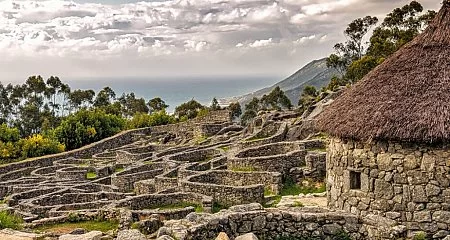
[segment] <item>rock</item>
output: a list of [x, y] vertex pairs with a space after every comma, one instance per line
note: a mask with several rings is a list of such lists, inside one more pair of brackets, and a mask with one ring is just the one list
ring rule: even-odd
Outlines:
[[167, 235], [163, 235], [159, 237], [155, 240], [175, 240], [173, 238]]
[[86, 230], [82, 228], [77, 228], [73, 230], [68, 234], [76, 235], [85, 234], [86, 232]]
[[229, 210], [235, 212], [245, 212], [258, 210], [262, 210], [263, 208], [263, 206], [261, 204], [257, 203], [249, 203], [251, 204], [238, 205], [230, 207]]
[[195, 222], [197, 221], [199, 217], [198, 216], [195, 212], [193, 212], [189, 213], [186, 217], [186, 219], [190, 222]]
[[129, 229], [131, 230], [123, 230], [118, 232], [117, 236], [117, 240], [146, 240], [146, 239], [145, 235], [138, 231], [139, 230], [133, 229]]
[[255, 234], [251, 233], [247, 233], [247, 234], [242, 235], [235, 238], [235, 240], [258, 240], [258, 239]]
[[229, 240], [229, 239], [228, 235], [224, 232], [220, 232], [216, 239], [214, 240]]
[[161, 227], [158, 231], [157, 233], [157, 237], [163, 236], [165, 235], [169, 235], [170, 237], [171, 233], [171, 230], [169, 228], [165, 227]]
[[63, 235], [59, 237], [59, 240], [100, 240], [103, 234], [102, 232], [98, 231], [93, 231], [83, 234], [69, 234]]
[[40, 238], [40, 236], [36, 234], [31, 233], [27, 233], [14, 230], [10, 229], [4, 229], [0, 231], [0, 239], [3, 240], [34, 240]]

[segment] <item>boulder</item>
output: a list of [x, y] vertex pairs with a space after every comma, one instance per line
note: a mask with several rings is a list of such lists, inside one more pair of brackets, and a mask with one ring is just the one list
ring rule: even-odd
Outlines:
[[229, 240], [229, 239], [228, 235], [224, 232], [220, 232], [216, 239], [214, 240]]
[[247, 234], [242, 235], [235, 238], [235, 240], [258, 240], [258, 239], [255, 234], [251, 233], [247, 233]]
[[14, 230], [10, 229], [4, 229], [0, 231], [0, 239], [3, 240], [34, 240], [39, 239], [40, 236], [36, 234], [31, 233], [27, 233]]
[[123, 230], [118, 232], [117, 236], [117, 240], [145, 240], [147, 239], [146, 236], [139, 231], [135, 229], [132, 229], [128, 230]]
[[235, 212], [246, 212], [251, 211], [260, 210], [264, 209], [262, 205], [258, 203], [249, 203], [251, 204], [238, 205], [230, 207], [229, 210]]
[[66, 234], [59, 237], [59, 240], [100, 240], [103, 234], [102, 232], [98, 231], [92, 231], [87, 233], [81, 234]]

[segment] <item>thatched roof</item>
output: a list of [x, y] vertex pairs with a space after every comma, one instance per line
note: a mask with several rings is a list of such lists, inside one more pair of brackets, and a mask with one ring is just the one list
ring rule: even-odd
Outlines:
[[437, 143], [450, 143], [450, 0], [444, 0], [442, 8], [427, 29], [408, 44], [395, 53], [351, 88], [347, 90], [339, 97], [318, 117], [317, 126], [321, 130], [338, 137], [365, 140], [392, 140], [414, 142]]

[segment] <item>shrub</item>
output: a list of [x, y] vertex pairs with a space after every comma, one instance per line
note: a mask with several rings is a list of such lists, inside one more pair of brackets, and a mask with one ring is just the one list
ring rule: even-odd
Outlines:
[[46, 138], [39, 134], [30, 136], [24, 139], [19, 140], [17, 144], [20, 149], [22, 158], [28, 158], [37, 157], [45, 155], [59, 153], [65, 151], [65, 146], [57, 141], [53, 139]]
[[175, 123], [176, 121], [174, 117], [168, 114], [163, 110], [161, 111], [155, 112], [151, 114], [141, 113], [136, 113], [132, 119], [127, 122], [127, 129], [132, 129], [148, 127], [163, 125], [172, 124], [170, 123]]
[[55, 135], [61, 143], [65, 145], [68, 150], [75, 149], [111, 136], [121, 131], [125, 125], [125, 120], [121, 117], [112, 114], [108, 114], [101, 110], [85, 110], [83, 109], [74, 114], [68, 116], [65, 120], [61, 122], [60, 126], [55, 129]]
[[15, 229], [20, 229], [22, 228], [21, 224], [23, 223], [23, 219], [18, 216], [8, 213], [10, 212], [4, 211], [0, 211], [0, 229], [8, 228]]

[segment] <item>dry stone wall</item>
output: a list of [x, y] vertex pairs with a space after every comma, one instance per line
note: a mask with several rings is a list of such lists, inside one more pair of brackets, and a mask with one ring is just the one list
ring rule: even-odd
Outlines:
[[413, 235], [415, 231], [424, 231], [434, 238], [442, 238], [449, 234], [450, 220], [450, 148], [439, 146], [434, 147], [412, 144], [389, 142], [374, 142], [365, 144], [349, 140], [332, 139], [328, 147], [327, 168], [327, 176], [328, 204], [330, 208], [343, 210], [362, 216], [372, 213], [397, 221], [405, 225], [409, 232], [409, 236]]

